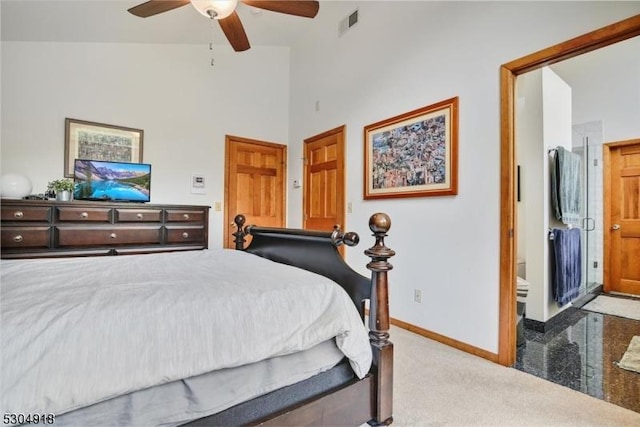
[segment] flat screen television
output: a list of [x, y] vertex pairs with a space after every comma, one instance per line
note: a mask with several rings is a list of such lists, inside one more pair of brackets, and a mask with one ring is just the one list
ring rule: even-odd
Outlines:
[[77, 200], [90, 200], [124, 202], [138, 202], [142, 203], [150, 201], [151, 164], [133, 163], [75, 159], [74, 168], [74, 188], [73, 197]]

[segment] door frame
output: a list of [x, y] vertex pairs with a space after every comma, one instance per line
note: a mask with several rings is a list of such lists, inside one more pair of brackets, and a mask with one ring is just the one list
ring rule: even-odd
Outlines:
[[514, 365], [516, 357], [516, 251], [517, 245], [515, 232], [516, 228], [516, 188], [515, 117], [515, 83], [518, 75], [620, 42], [640, 35], [640, 14], [631, 17], [515, 60], [504, 64], [500, 68], [500, 130], [501, 134], [500, 211], [500, 269], [498, 359], [498, 363], [507, 366]]
[[287, 225], [287, 209], [286, 211], [287, 189], [288, 145], [252, 139], [230, 135], [225, 135], [225, 151], [224, 156], [225, 160], [224, 169], [224, 195], [223, 238], [223, 248], [227, 248], [227, 244], [231, 233], [231, 227], [234, 225], [233, 218], [230, 218], [229, 209], [229, 155], [230, 151], [229, 148], [233, 141], [236, 141], [245, 144], [249, 144], [269, 147], [283, 150], [283, 173], [281, 187], [282, 195], [281, 206], [283, 218], [283, 226]]

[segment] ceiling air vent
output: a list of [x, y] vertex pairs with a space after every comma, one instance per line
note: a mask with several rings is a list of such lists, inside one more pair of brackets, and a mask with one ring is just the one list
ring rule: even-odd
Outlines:
[[348, 30], [358, 23], [359, 18], [358, 13], [358, 9], [354, 11], [346, 17], [339, 22], [339, 36], [341, 36]]

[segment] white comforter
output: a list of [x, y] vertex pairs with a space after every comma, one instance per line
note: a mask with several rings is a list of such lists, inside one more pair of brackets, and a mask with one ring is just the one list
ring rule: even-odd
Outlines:
[[337, 284], [321, 276], [299, 269], [272, 262], [250, 254], [229, 250], [211, 250], [183, 253], [47, 260], [1, 261], [2, 359], [1, 413], [62, 413], [129, 392], [223, 368], [237, 366], [306, 349], [334, 337], [338, 347], [349, 358], [357, 376], [363, 377], [371, 365], [371, 353], [366, 331], [349, 297]]

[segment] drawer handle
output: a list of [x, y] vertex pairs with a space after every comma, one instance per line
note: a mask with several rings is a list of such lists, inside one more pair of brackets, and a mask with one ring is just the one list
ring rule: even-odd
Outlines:
[[189, 237], [189, 233], [185, 232], [183, 232], [182, 235], [183, 238], [186, 239]]
[[23, 241], [23, 236], [21, 235], [17, 235], [13, 238], [14, 242], [19, 243]]
[[141, 213], [139, 213], [136, 215], [137, 219], [143, 219], [143, 214]]
[[24, 214], [22, 211], [17, 211], [14, 213], [14, 217], [17, 218], [23, 218]]
[[88, 216], [89, 216], [87, 212], [82, 212], [81, 214], [80, 212], [80, 217], [84, 219], [88, 218]]
[[112, 239], [118, 238], [117, 237], [116, 233], [112, 233], [108, 236]]
[[189, 214], [185, 214], [187, 213], [183, 214], [183, 218], [186, 220], [189, 220], [190, 216], [189, 218]]

